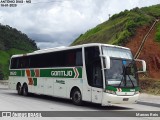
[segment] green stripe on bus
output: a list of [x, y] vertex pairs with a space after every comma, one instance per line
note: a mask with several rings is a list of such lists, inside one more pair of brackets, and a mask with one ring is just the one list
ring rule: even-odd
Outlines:
[[106, 90], [116, 91], [118, 90], [114, 87], [112, 86], [108, 86], [107, 85]]
[[77, 68], [77, 69], [79, 73], [79, 77], [77, 78], [82, 78], [82, 68]]
[[25, 70], [20, 71], [22, 72], [22, 76], [25, 76]]
[[[61, 78], [82, 78], [82, 68], [80, 67], [77, 68], [75, 67], [71, 68], [63, 68], [57, 69], [59, 68], [55, 69], [40, 69], [40, 77], [46, 77]], [[10, 70], [10, 76], [25, 76], [26, 72], [25, 74], [25, 70]], [[31, 77], [35, 77], [35, 73], [34, 69], [30, 69], [31, 75]]]
[[37, 78], [33, 78], [33, 82], [34, 86], [37, 86]]
[[139, 91], [139, 87], [134, 87], [136, 88], [122, 88], [122, 92], [132, 92]]
[[10, 70], [10, 76], [22, 76], [22, 75], [21, 72], [22, 74], [21, 70]]
[[[130, 92], [139, 91], [140, 90], [139, 87], [134, 87], [136, 88], [119, 88], [123, 91], [121, 92]], [[117, 90], [117, 88], [113, 86], [108, 86], [107, 85], [106, 90], [111, 90], [116, 92]]]
[[40, 77], [47, 77], [62, 78], [82, 78], [82, 68], [66, 68], [62, 69], [41, 69], [40, 72]]
[[29, 71], [31, 71], [31, 77], [35, 77], [35, 72], [33, 69]]

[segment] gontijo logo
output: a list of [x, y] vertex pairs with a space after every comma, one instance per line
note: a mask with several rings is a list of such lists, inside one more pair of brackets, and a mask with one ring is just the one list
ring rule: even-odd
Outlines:
[[72, 76], [73, 72], [72, 74], [72, 71], [51, 71], [51, 76], [57, 77], [58, 76]]
[[[66, 77], [69, 76], [69, 77], [72, 77], [73, 76], [74, 78], [78, 78], [79, 77], [79, 73], [78, 71], [77, 68], [73, 68], [72, 70], [68, 70], [66, 69], [66, 70], [59, 70], [57, 69], [57, 70], [53, 70], [51, 71], [51, 75], [52, 77]], [[74, 76], [73, 75], [74, 75]]]

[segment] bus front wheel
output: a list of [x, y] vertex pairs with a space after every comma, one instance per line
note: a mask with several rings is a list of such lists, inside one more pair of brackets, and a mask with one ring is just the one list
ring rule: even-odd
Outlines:
[[75, 105], [82, 105], [82, 97], [81, 93], [79, 89], [74, 89], [72, 93], [72, 100]]

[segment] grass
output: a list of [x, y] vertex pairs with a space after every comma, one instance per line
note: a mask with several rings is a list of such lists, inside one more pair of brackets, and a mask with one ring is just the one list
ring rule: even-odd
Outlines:
[[160, 79], [146, 78], [141, 78], [140, 81], [140, 85], [141, 91], [142, 93], [146, 93], [156, 95], [160, 95]]
[[[0, 49], [0, 60], [1, 70], [3, 74], [5, 80], [7, 77], [9, 72], [8, 68], [9, 64], [9, 59], [10, 55], [4, 51], [1, 51]], [[7, 66], [7, 67], [6, 68], [6, 66]]]

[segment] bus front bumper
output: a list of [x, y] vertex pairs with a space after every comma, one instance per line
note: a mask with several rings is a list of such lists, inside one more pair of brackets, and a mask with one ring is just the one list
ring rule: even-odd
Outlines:
[[139, 95], [140, 94], [136, 94], [132, 96], [120, 96], [112, 94], [107, 93], [103, 93], [102, 106], [108, 106], [114, 104], [128, 104], [137, 103], [137, 102]]

